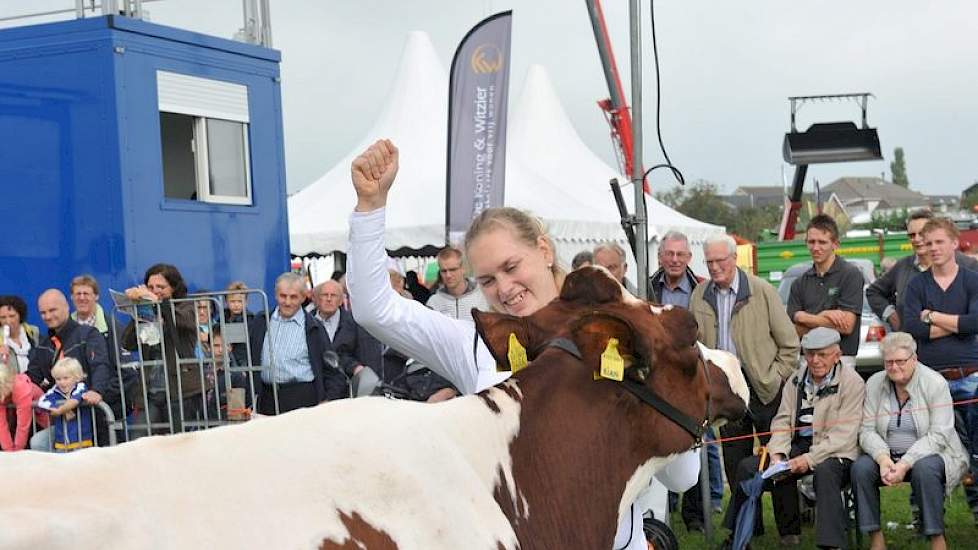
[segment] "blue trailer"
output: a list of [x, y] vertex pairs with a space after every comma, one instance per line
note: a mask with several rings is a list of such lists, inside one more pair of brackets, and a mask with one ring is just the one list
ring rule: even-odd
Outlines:
[[32, 306], [39, 293], [50, 287], [66, 290], [73, 275], [92, 273], [102, 285], [102, 306], [110, 308], [107, 287], [122, 289], [141, 281], [146, 267], [158, 262], [174, 263], [183, 273], [190, 289], [220, 289], [236, 278], [269, 292], [276, 276], [289, 268], [289, 258], [279, 61], [278, 50], [204, 35], [121, 16], [98, 17], [0, 30], [0, 294], [19, 294]]

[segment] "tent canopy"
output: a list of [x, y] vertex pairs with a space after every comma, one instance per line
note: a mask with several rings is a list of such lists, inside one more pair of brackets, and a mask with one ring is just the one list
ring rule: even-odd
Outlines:
[[[347, 214], [355, 205], [355, 194], [350, 181], [350, 165], [357, 154], [378, 139], [389, 138], [400, 148], [400, 169], [388, 201], [386, 246], [389, 250], [408, 249], [417, 250], [444, 244], [448, 77], [426, 33], [411, 32], [385, 108], [365, 139], [326, 174], [289, 198], [289, 222], [293, 255], [344, 251], [347, 244]], [[527, 210], [543, 219], [558, 248], [558, 260], [566, 266], [577, 252], [590, 249], [600, 242], [615, 241], [625, 246], [625, 237], [608, 182], [614, 177], [624, 184], [628, 181], [584, 145], [569, 120], [546, 73], [540, 65], [530, 67], [517, 105], [510, 113], [506, 150], [506, 205]], [[706, 224], [680, 214], [651, 197], [646, 197], [649, 217], [650, 260], [654, 265], [657, 236], [671, 229], [683, 231], [694, 245], [710, 235], [724, 232], [722, 227]], [[632, 208], [632, 193], [626, 189], [626, 203]], [[701, 256], [696, 246], [694, 256]]]

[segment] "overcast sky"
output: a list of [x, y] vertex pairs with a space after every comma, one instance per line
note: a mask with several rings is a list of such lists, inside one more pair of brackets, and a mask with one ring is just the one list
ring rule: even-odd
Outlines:
[[[911, 188], [930, 194], [955, 194], [978, 178], [975, 162], [978, 142], [978, 39], [978, 4], [972, 0], [921, 2], [917, 0], [828, 0], [801, 2], [778, 0], [658, 0], [655, 5], [662, 78], [662, 132], [670, 156], [690, 180], [706, 179], [730, 191], [741, 185], [781, 185], [782, 177], [781, 143], [789, 121], [788, 96], [870, 91], [876, 96], [869, 108], [869, 122], [878, 129], [886, 161], [816, 166], [808, 174], [826, 184], [841, 175], [888, 176], [893, 147], [905, 148]], [[408, 31], [428, 31], [446, 70], [459, 38], [484, 16], [507, 9], [514, 10], [511, 102], [516, 100], [529, 64], [544, 64], [572, 121], [585, 143], [610, 163], [615, 162], [606, 124], [594, 101], [607, 96], [584, 0], [271, 0], [274, 47], [282, 51], [282, 85], [288, 186], [293, 192], [316, 180], [363, 138], [386, 98]], [[165, 0], [143, 3], [153, 21], [229, 38], [241, 25], [241, 0]], [[643, 0], [646, 165], [661, 162], [654, 130], [654, 91], [648, 1]], [[629, 90], [627, 0], [605, 0], [605, 11], [620, 69]], [[798, 119], [802, 128], [815, 121], [858, 120], [859, 110], [852, 102], [805, 106]], [[74, 6], [74, 0], [1, 1], [0, 16]], [[673, 184], [664, 173], [651, 182], [656, 190]]]

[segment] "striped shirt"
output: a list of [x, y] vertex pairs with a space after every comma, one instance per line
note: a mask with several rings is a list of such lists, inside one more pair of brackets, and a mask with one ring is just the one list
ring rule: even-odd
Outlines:
[[902, 456], [918, 439], [917, 428], [911, 411], [913, 407], [910, 397], [901, 407], [895, 392], [891, 394], [891, 411], [897, 411], [897, 414], [891, 414], [886, 434], [886, 441], [893, 455]]
[[[305, 313], [300, 310], [290, 318], [282, 318], [277, 307], [270, 317], [262, 348], [262, 381], [269, 384], [273, 381], [272, 374], [274, 370], [274, 381], [280, 384], [300, 382], [312, 382], [314, 378], [309, 358], [305, 329]], [[274, 355], [274, 365], [270, 358]]]
[[717, 345], [719, 349], [735, 354], [736, 356], [737, 352], [733, 339], [731, 328], [731, 323], [733, 311], [737, 295], [739, 283], [739, 271], [735, 271], [733, 279], [729, 287], [725, 289], [716, 286], [717, 313], [718, 323], [718, 332]]

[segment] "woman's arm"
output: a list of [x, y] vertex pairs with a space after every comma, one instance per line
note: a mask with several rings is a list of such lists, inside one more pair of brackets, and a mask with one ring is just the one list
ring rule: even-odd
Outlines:
[[456, 320], [429, 309], [418, 302], [401, 297], [391, 288], [386, 266], [386, 252], [384, 248], [385, 210], [382, 208], [368, 213], [354, 212], [350, 219], [350, 240], [348, 250], [347, 281], [353, 315], [358, 324], [383, 343], [424, 364], [448, 380], [466, 395], [478, 390], [478, 375], [473, 350], [476, 329], [472, 323]]

